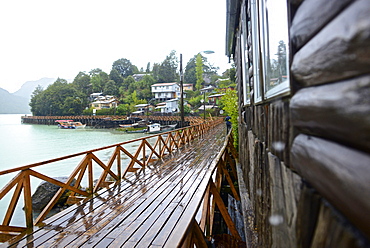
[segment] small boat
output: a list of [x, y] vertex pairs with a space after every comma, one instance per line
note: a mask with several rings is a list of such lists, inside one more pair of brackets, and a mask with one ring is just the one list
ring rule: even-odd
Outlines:
[[141, 121], [131, 124], [120, 124], [118, 125], [122, 128], [140, 128], [147, 127], [147, 123], [148, 124], [146, 121], [142, 120]]
[[122, 128], [128, 128], [133, 127], [133, 124], [120, 124], [118, 125]]
[[155, 123], [148, 125], [148, 129], [147, 133], [150, 134], [152, 134], [164, 132], [174, 130], [177, 125], [177, 124], [161, 126], [159, 123]]
[[72, 120], [55, 120], [57, 121], [54, 121], [58, 123], [58, 127], [62, 129], [80, 129], [85, 128], [86, 124], [82, 124], [81, 122], [76, 122]]
[[143, 133], [147, 132], [147, 128], [138, 128], [136, 129], [128, 129], [124, 131], [127, 133]]
[[131, 124], [120, 124], [120, 130], [125, 132], [128, 133], [145, 133], [147, 130], [147, 126], [142, 124], [143, 123], [135, 123]]

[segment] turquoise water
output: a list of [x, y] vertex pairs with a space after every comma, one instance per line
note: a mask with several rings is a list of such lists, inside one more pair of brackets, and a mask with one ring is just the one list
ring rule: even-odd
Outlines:
[[[135, 139], [146, 136], [145, 134], [128, 134], [117, 131], [113, 129], [91, 129], [87, 127], [84, 129], [60, 129], [56, 126], [21, 124], [21, 115], [8, 115], [0, 114], [0, 171], [26, 165], [72, 154], [119, 143], [129, 140]], [[83, 158], [81, 156], [76, 158], [35, 168], [35, 170], [50, 177], [64, 176], [68, 176]], [[113, 151], [112, 149], [95, 153], [104, 162], [108, 161]], [[0, 201], [0, 220], [1, 222], [9, 198], [8, 196]], [[10, 175], [0, 176], [0, 188], [7, 184], [15, 175], [15, 173]], [[135, 144], [131, 144], [125, 148], [131, 152], [134, 152], [139, 144]], [[31, 183], [32, 191], [34, 191], [40, 181], [36, 179], [32, 179]], [[95, 176], [100, 174], [99, 168], [94, 168]], [[14, 224], [21, 222], [16, 220]]]
[[0, 135], [1, 139], [0, 146], [0, 170], [8, 169], [62, 156], [76, 153], [118, 143], [137, 138], [144, 137], [144, 134], [127, 134], [111, 129], [89, 129], [87, 126], [86, 129], [60, 129], [56, 126], [21, 124], [21, 115], [0, 115]]

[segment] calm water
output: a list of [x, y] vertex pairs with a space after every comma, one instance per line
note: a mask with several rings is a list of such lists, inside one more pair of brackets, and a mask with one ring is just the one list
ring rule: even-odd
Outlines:
[[[90, 128], [73, 130], [65, 129], [60, 129], [56, 126], [21, 124], [21, 115], [0, 115], [0, 171], [29, 164], [59, 157], [109, 145], [115, 144], [145, 136], [145, 134], [127, 134], [110, 129], [88, 129]], [[68, 176], [82, 159], [82, 157], [50, 165], [44, 165], [36, 170], [50, 177], [63, 176]], [[108, 151], [102, 151], [97, 154], [99, 158], [104, 162], [108, 161], [112, 153], [112, 149]], [[15, 174], [5, 176], [0, 176], [0, 189], [16, 175]], [[0, 221], [2, 221], [2, 217], [4, 213], [7, 199], [0, 201]], [[40, 182], [34, 179], [31, 182], [33, 192]], [[137, 144], [133, 144], [127, 149], [136, 150]]]

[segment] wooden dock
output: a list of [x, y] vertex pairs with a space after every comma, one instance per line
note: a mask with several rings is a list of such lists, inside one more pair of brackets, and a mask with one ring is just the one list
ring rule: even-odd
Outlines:
[[[100, 116], [95, 116], [21, 116], [22, 123], [29, 124], [53, 125], [57, 125], [56, 120], [73, 120], [85, 124], [89, 127], [94, 128], [117, 128], [123, 124], [132, 124], [141, 120], [145, 120], [149, 122], [156, 122], [162, 125], [178, 124], [179, 128], [181, 125], [181, 116], [157, 116], [153, 115], [147, 116], [136, 116], [132, 117], [122, 116]], [[184, 120], [184, 127], [186, 126], [195, 125], [203, 122], [205, 120], [201, 117], [197, 116], [186, 116]]]
[[[27, 233], [3, 244], [7, 247], [172, 247], [183, 246], [190, 247], [192, 243], [202, 248], [206, 245], [204, 236], [212, 232], [211, 209], [217, 205], [221, 212], [232, 234], [239, 240], [241, 240], [226, 210], [218, 193], [221, 185], [220, 176], [221, 171], [226, 170], [226, 177], [231, 178], [221, 161], [230, 161], [229, 156], [230, 143], [225, 138], [226, 132], [222, 124], [196, 139], [176, 152], [153, 164], [147, 165], [144, 169], [125, 177], [123, 181], [108, 189], [104, 189], [91, 198], [87, 198], [81, 203], [72, 206], [48, 219], [44, 220], [39, 228], [35, 227]], [[195, 217], [199, 210], [203, 217], [196, 222]], [[199, 208], [203, 202], [203, 209]], [[216, 178], [214, 183], [212, 175]], [[213, 199], [209, 198], [212, 193]], [[234, 189], [236, 199], [237, 194]]]

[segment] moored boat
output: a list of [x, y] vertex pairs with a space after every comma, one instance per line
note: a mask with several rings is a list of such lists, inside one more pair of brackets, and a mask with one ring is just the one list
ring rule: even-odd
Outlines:
[[85, 128], [86, 124], [82, 124], [81, 122], [76, 122], [72, 120], [55, 120], [57, 121], [54, 121], [58, 123], [58, 127], [62, 129], [80, 129]]
[[177, 124], [161, 126], [159, 123], [155, 123], [148, 125], [148, 129], [147, 133], [150, 134], [152, 134], [164, 132], [174, 130], [177, 125]]

